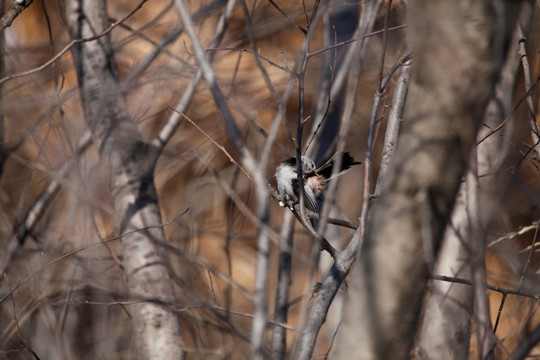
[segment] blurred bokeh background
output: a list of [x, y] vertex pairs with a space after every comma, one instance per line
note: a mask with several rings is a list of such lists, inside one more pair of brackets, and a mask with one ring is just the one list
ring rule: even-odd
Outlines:
[[[0, 359], [29, 359], [31, 349], [43, 359], [132, 359], [132, 329], [127, 308], [130, 302], [122, 267], [122, 253], [106, 168], [102, 169], [96, 149], [88, 141], [81, 148], [80, 140], [87, 131], [70, 51], [62, 52], [70, 42], [62, 1], [35, 0], [2, 34], [1, 117], [0, 248], [4, 250], [0, 283]], [[205, 82], [201, 81], [186, 115], [203, 130], [184, 120], [162, 152], [154, 172], [164, 229], [169, 245], [176, 303], [171, 306], [178, 315], [188, 359], [239, 359], [248, 357], [256, 257], [256, 227], [236, 201], [255, 211], [252, 183], [209, 138], [235, 156], [223, 122]], [[488, 283], [523, 293], [506, 295], [496, 334], [502, 348], [512, 349], [538, 319], [540, 258], [537, 249], [540, 214], [540, 163], [538, 145], [533, 143], [521, 68], [513, 95], [515, 111], [505, 126], [514, 128], [504, 134], [509, 153], [499, 174], [483, 174], [501, 183], [501, 197], [494, 207], [487, 242], [499, 241], [488, 249]], [[237, 7], [220, 46], [206, 51], [214, 53], [213, 68], [249, 150], [259, 157], [276, 114], [305, 36], [290, 20], [307, 29], [313, 6], [313, 1], [275, 1], [285, 16], [268, 0], [247, 0]], [[120, 84], [132, 119], [145, 139], [153, 140], [170, 116], [198, 65], [172, 0], [149, 0], [110, 31]], [[356, 159], [363, 160], [370, 114], [381, 66], [381, 52], [385, 51], [383, 71], [390, 69], [406, 51], [405, 1], [394, 1], [390, 8], [386, 43], [382, 41], [387, 2], [377, 19], [362, 58], [362, 66], [353, 113], [344, 146]], [[297, 225], [293, 253], [288, 340], [290, 346], [305, 317], [317, 282], [329, 268], [330, 258], [326, 253], [314, 261], [312, 239]], [[359, 17], [360, 3], [332, 1], [312, 41], [311, 52], [351, 38]], [[310, 57], [305, 77], [305, 118], [316, 110], [321, 83], [330, 79], [348, 44], [342, 44]], [[358, 166], [340, 179], [332, 215], [356, 222], [361, 211], [363, 166]], [[295, 153], [289, 131], [295, 134], [298, 114], [298, 92], [294, 90], [288, 101], [286, 115], [272, 150], [267, 172], [268, 181], [275, 189], [274, 166]], [[227, 1], [188, 1], [203, 47], [210, 41]], [[535, 109], [538, 104], [540, 18], [535, 15], [527, 40]], [[343, 288], [333, 306], [318, 341], [314, 358], [325, 358], [340, 320], [340, 305]], [[391, 80], [383, 96], [375, 134], [375, 177], [395, 81]], [[108, 10], [111, 24], [122, 19], [141, 3], [137, 0], [109, 1]], [[269, 314], [273, 311], [279, 253], [277, 243], [272, 243], [269, 288]], [[270, 223], [278, 234], [286, 211], [272, 199]], [[354, 231], [340, 228], [332, 232], [330, 241], [338, 248], [344, 247]], [[489, 291], [494, 320], [501, 306], [502, 292]], [[305, 139], [309, 139], [311, 119], [306, 120]], [[342, 105], [338, 98], [332, 101], [330, 112]], [[24, 226], [33, 215], [38, 215], [30, 228]], [[37, 70], [15, 78], [9, 77], [33, 69]], [[49, 194], [52, 181], [59, 185]]]

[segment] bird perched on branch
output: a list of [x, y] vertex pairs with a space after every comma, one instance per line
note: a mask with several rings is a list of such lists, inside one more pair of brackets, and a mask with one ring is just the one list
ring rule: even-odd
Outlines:
[[[333, 177], [332, 175], [339, 153], [335, 155], [317, 168], [313, 160], [306, 156], [301, 156], [302, 164], [302, 173], [304, 185], [305, 203], [306, 208], [316, 212], [317, 204], [317, 200], [321, 195], [329, 180], [345, 173], [354, 165], [360, 164], [360, 162], [354, 161], [353, 157], [347, 152], [342, 153], [341, 167]], [[279, 164], [276, 169], [275, 178], [276, 176], [278, 190], [283, 199], [280, 203], [281, 207], [286, 205], [291, 209], [299, 200], [299, 189], [297, 167], [296, 157], [290, 157]]]

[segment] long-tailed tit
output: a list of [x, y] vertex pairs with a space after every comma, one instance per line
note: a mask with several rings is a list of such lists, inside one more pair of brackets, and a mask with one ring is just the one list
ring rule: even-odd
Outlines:
[[[304, 185], [305, 203], [306, 208], [315, 211], [317, 207], [317, 200], [321, 195], [328, 182], [332, 177], [333, 169], [338, 153], [329, 160], [317, 168], [313, 160], [306, 156], [301, 156], [302, 164], [302, 172]], [[278, 190], [283, 199], [280, 203], [281, 206], [287, 206], [291, 207], [299, 201], [299, 191], [296, 157], [290, 157], [279, 164], [276, 169], [276, 177]], [[339, 176], [347, 171], [354, 165], [360, 164], [360, 162], [356, 162], [348, 152], [342, 153], [341, 167], [335, 176]]]

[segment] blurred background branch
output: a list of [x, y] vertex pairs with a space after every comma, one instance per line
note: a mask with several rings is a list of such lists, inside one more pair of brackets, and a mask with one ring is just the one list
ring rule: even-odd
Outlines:
[[[34, 357], [55, 359], [98, 358], [274, 359], [349, 358], [375, 354], [372, 358], [518, 358], [540, 354], [537, 346], [540, 192], [538, 129], [539, 25], [538, 2], [496, 0], [479, 13], [452, 7], [453, 2], [371, 0], [359, 3], [342, 0], [292, 2], [251, 0], [156, 1], [61, 1], [2, 1], [1, 143], [0, 204], [0, 358], [23, 359]], [[280, 206], [274, 174], [279, 163], [292, 156], [310, 156], [317, 165], [342, 150], [363, 163], [328, 183], [314, 212], [291, 203], [296, 215]], [[365, 280], [371, 289], [356, 293]]]

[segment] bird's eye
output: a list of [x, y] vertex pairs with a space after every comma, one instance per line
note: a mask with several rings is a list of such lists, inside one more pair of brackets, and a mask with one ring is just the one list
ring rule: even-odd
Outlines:
[[315, 165], [313, 161], [309, 158], [305, 156], [302, 156], [302, 160], [303, 170], [305, 172], [311, 173], [311, 172], [315, 171]]

